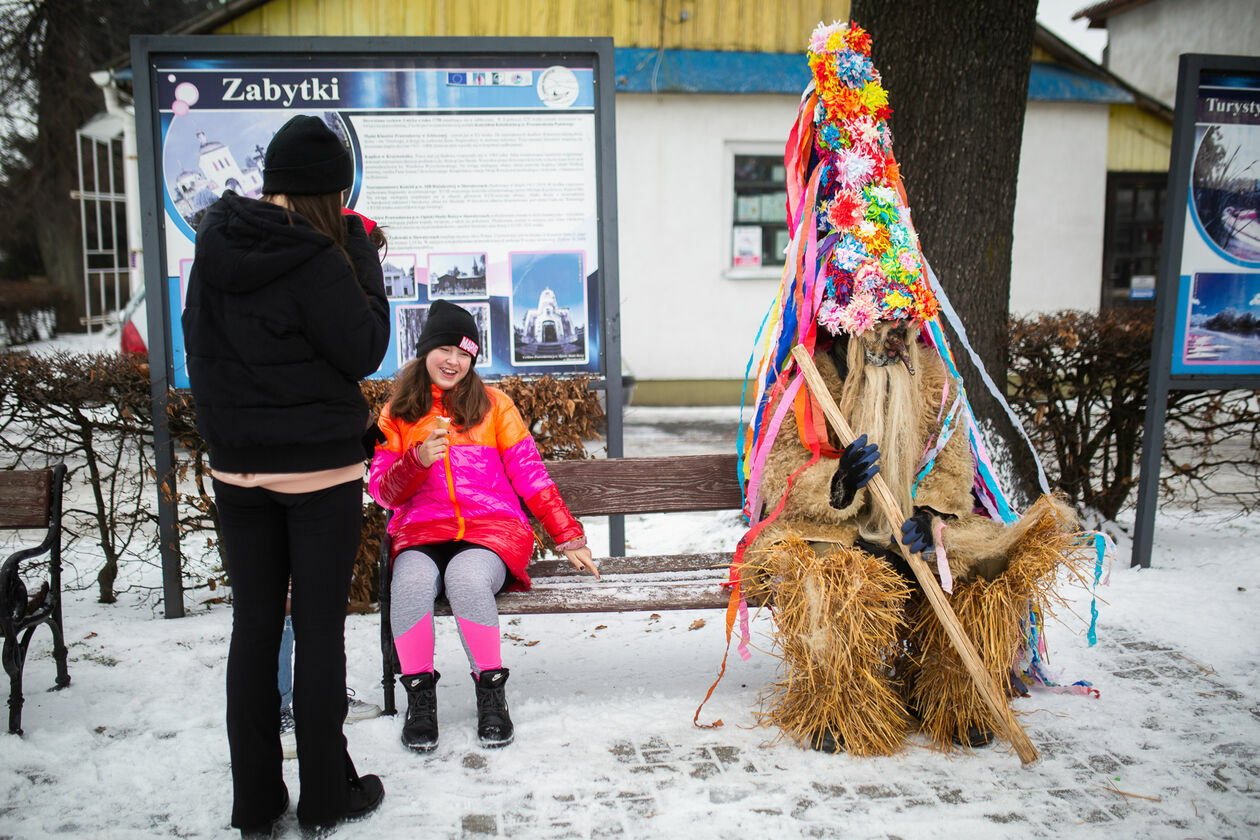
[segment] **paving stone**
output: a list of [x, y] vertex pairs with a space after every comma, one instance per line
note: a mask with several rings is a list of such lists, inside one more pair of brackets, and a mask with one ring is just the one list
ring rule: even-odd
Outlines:
[[461, 822], [462, 831], [465, 836], [484, 836], [497, 834], [497, 820], [493, 815], [483, 814], [469, 814], [462, 817]]
[[712, 778], [721, 774], [721, 769], [715, 764], [711, 762], [698, 763], [693, 765], [689, 773], [692, 778], [703, 779], [707, 779]]
[[633, 744], [629, 742], [615, 742], [608, 750], [616, 757], [620, 763], [631, 763], [637, 760], [638, 754]]
[[709, 790], [709, 798], [712, 803], [717, 804], [727, 804], [744, 800], [751, 794], [746, 789], [715, 787]]

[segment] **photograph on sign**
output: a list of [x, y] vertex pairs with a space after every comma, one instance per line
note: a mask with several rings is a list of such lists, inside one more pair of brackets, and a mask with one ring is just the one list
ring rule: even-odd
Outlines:
[[[415, 349], [429, 312], [429, 305], [408, 305], [395, 307], [395, 343], [398, 349], [397, 365], [399, 369], [416, 356]], [[490, 307], [488, 303], [464, 302], [457, 304], [472, 314], [477, 325], [479, 336], [479, 347], [476, 363], [479, 368], [491, 355]]]
[[583, 256], [582, 252], [540, 252], [536, 253], [513, 253], [510, 258], [512, 281], [512, 357], [515, 365], [530, 365], [551, 364], [559, 361], [586, 362], [586, 285], [584, 281]]
[[1247, 364], [1260, 364], [1260, 273], [1235, 273], [1229, 274], [1201, 273], [1193, 277], [1186, 337], [1183, 347], [1183, 362], [1221, 366]]
[[[249, 198], [261, 198], [266, 149], [275, 131], [297, 113], [318, 116], [346, 145], [354, 164], [354, 182], [344, 196], [345, 205], [378, 223], [388, 239], [382, 266], [395, 325], [390, 350], [375, 377], [390, 378], [414, 352], [414, 338], [431, 301], [445, 297], [474, 312], [485, 333], [477, 370], [490, 378], [524, 372], [599, 372], [601, 359], [596, 119], [593, 58], [570, 57], [563, 66], [545, 58], [532, 65], [529, 56], [226, 55], [209, 58], [178, 55], [157, 58], [153, 65], [160, 187], [166, 217], [164, 230], [172, 347], [181, 347], [182, 265], [193, 257], [197, 225], [206, 209], [228, 190]], [[527, 253], [556, 255], [554, 286], [555, 308], [570, 313], [538, 334], [527, 332], [516, 316], [545, 307], [540, 288], [528, 306], [517, 296], [521, 283], [512, 261]], [[175, 385], [187, 386], [182, 357], [173, 358]]]
[[386, 294], [390, 299], [413, 300], [417, 298], [416, 264], [417, 258], [415, 254], [402, 254], [388, 253], [382, 261], [382, 269]]
[[452, 254], [432, 254], [428, 256], [429, 275], [427, 285], [428, 300], [467, 298], [487, 298], [486, 265], [486, 252], [469, 252]]
[[1208, 239], [1223, 255], [1249, 265], [1260, 265], [1260, 221], [1257, 217], [1260, 195], [1260, 125], [1213, 125], [1208, 127], [1200, 143], [1193, 170], [1192, 194], [1197, 225]]

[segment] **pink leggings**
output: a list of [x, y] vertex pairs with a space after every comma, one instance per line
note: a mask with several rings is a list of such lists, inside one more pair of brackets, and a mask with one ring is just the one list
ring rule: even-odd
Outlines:
[[497, 605], [494, 597], [506, 580], [507, 568], [498, 555], [486, 548], [464, 542], [405, 548], [394, 560], [392, 577], [390, 618], [402, 673], [406, 675], [434, 671], [433, 607], [437, 597], [444, 593], [452, 608], [470, 666], [475, 674], [502, 667]]

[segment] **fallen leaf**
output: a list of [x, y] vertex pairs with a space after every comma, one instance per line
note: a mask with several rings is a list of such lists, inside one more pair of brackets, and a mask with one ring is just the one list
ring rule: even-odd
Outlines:
[[701, 618], [696, 620], [692, 622], [688, 629], [694, 631], [702, 628], [706, 625], [706, 621]]
[[608, 625], [604, 625], [600, 624], [602, 625], [598, 625], [594, 628], [597, 632], [599, 630], [606, 629]]

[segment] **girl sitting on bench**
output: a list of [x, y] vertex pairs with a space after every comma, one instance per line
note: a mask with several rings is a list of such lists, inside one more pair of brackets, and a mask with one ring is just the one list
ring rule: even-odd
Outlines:
[[478, 713], [478, 738], [484, 748], [504, 747], [514, 739], [505, 693], [509, 670], [502, 666], [496, 593], [504, 589], [529, 589], [527, 569], [535, 538], [520, 504], [520, 496], [573, 566], [598, 575], [581, 526], [572, 516], [546, 472], [535, 443], [511, 399], [502, 391], [485, 385], [473, 369], [481, 344], [477, 325], [471, 313], [442, 299], [431, 304], [412, 360], [400, 371], [389, 403], [378, 421], [385, 442], [377, 446], [370, 473], [369, 493], [393, 514], [388, 528], [394, 548], [390, 621], [409, 706], [400, 739], [409, 750], [431, 752], [438, 744], [433, 618], [434, 600], [445, 591], [472, 670]]

